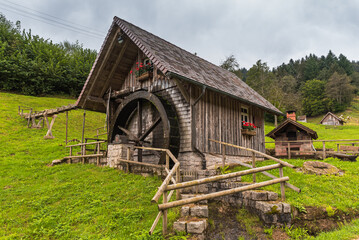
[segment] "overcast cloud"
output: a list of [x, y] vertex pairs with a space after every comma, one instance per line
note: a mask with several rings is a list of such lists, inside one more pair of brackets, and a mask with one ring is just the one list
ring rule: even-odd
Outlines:
[[[338, 0], [298, 0], [294, 1], [282, 0], [184, 0], [180, 1], [166, 0], [85, 0], [81, 1], [67, 0], [0, 0], [0, 12], [13, 22], [20, 20], [24, 29], [31, 29], [33, 33], [57, 42], [67, 40], [73, 42], [77, 40], [87, 48], [99, 50], [115, 15], [124, 19], [184, 49], [197, 54], [201, 57], [217, 65], [229, 55], [234, 54], [242, 67], [250, 68], [256, 61], [260, 59], [271, 67], [277, 66], [292, 59], [297, 59], [309, 54], [326, 55], [330, 49], [338, 56], [341, 52], [351, 60], [359, 60], [359, 1], [353, 0], [342, 1]], [[102, 37], [92, 37], [41, 22], [25, 16], [20, 10], [40, 14], [29, 9], [32, 9], [72, 22], [72, 26], [96, 30]]]

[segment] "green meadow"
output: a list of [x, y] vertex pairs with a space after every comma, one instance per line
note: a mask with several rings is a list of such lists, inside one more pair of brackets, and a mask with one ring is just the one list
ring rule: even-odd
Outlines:
[[[55, 122], [53, 130], [54, 139], [48, 140], [43, 139], [48, 129], [35, 129], [27, 128], [27, 122], [18, 115], [18, 106], [32, 107], [36, 110], [50, 109], [75, 102], [77, 100], [55, 97], [33, 97], [0, 92], [0, 239], [163, 239], [160, 222], [153, 237], [147, 234], [158, 212], [156, 205], [149, 202], [162, 182], [158, 177], [145, 177], [124, 173], [115, 169], [87, 164], [64, 164], [51, 167], [47, 165], [53, 160], [61, 158], [69, 154], [65, 148], [65, 114], [59, 114]], [[344, 176], [323, 176], [307, 175], [292, 169], [284, 168], [284, 174], [290, 177], [290, 183], [300, 188], [302, 192], [298, 193], [286, 188], [287, 202], [298, 208], [308, 206], [329, 207], [350, 213], [359, 211], [359, 162], [343, 162], [333, 158], [329, 158], [324, 161], [332, 164], [344, 171]], [[353, 124], [329, 128], [312, 122], [304, 124], [317, 131], [320, 139], [354, 139], [359, 131], [359, 125]], [[317, 239], [352, 239], [359, 234], [359, 221], [357, 220], [333, 232], [320, 234]], [[94, 129], [105, 126], [105, 114], [86, 111], [85, 137], [93, 137], [96, 133]], [[83, 110], [74, 110], [69, 113], [69, 139], [81, 139]], [[170, 226], [178, 215], [178, 209], [170, 210], [169, 218]], [[304, 159], [285, 160], [299, 168], [303, 165]], [[279, 184], [266, 188], [279, 193]], [[352, 122], [358, 117], [354, 106], [352, 112]], [[258, 174], [258, 181], [268, 180], [265, 176]], [[267, 123], [266, 133], [275, 127]], [[170, 239], [186, 239], [182, 236], [170, 236]], [[271, 161], [263, 161], [257, 165], [268, 165]], [[244, 177], [244, 181], [250, 181], [251, 176]], [[273, 174], [278, 176], [278, 171], [271, 170]]]

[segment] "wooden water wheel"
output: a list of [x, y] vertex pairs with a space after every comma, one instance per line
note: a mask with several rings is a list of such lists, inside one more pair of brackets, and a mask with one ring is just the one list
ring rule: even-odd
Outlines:
[[[109, 142], [114, 142], [116, 135], [125, 136], [137, 146], [141, 146], [168, 149], [177, 157], [178, 155], [180, 144], [180, 138], [178, 121], [176, 113], [170, 103], [159, 96], [145, 91], [138, 91], [125, 98], [118, 107], [114, 115], [115, 120], [111, 125], [109, 138]], [[159, 163], [163, 164], [165, 160], [164, 155], [154, 151], [148, 153], [157, 155], [160, 159]], [[142, 151], [138, 150], [138, 160], [142, 162]]]

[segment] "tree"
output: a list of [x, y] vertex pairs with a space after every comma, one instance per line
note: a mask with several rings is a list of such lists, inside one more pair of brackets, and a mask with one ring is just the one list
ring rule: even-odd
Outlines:
[[345, 108], [349, 105], [352, 100], [353, 96], [354, 88], [350, 83], [350, 78], [345, 74], [339, 74], [335, 71], [334, 73], [330, 78], [327, 84], [326, 85], [325, 90], [327, 97], [329, 100], [328, 105], [328, 109], [332, 111], [336, 111], [345, 110]]
[[320, 80], [314, 79], [306, 82], [301, 89], [302, 95], [303, 100], [302, 98], [303, 111], [306, 115], [311, 116], [315, 116], [325, 112], [326, 111], [325, 90], [325, 82]]
[[258, 60], [255, 65], [252, 66], [247, 73], [247, 76], [246, 83], [259, 93], [261, 95], [265, 98], [269, 100], [271, 91], [269, 89], [273, 87], [273, 84], [275, 80], [275, 75], [270, 71], [268, 65], [267, 67], [267, 63], [262, 63], [261, 60]]
[[240, 78], [244, 77], [243, 76], [240, 69], [239, 68], [239, 64], [234, 55], [232, 54], [226, 58], [222, 63], [221, 61], [220, 67], [221, 67], [233, 73], [239, 77]]

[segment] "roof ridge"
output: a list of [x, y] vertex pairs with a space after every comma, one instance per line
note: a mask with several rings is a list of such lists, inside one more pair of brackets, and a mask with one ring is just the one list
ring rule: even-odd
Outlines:
[[[189, 54], [198, 59], [208, 63], [216, 67], [222, 71], [225, 71], [231, 74], [236, 78], [237, 78], [242, 81], [244, 81], [232, 72], [217, 65], [203, 58], [199, 57], [199, 56], [188, 51], [164, 39], [144, 29], [127, 21], [116, 16], [115, 15], [114, 19], [124, 22], [127, 24], [131, 25], [155, 37], [160, 39], [168, 44], [173, 46]], [[139, 40], [141, 43], [143, 42]], [[150, 52], [149, 49], [148, 51]], [[153, 55], [155, 55], [154, 53]]]

